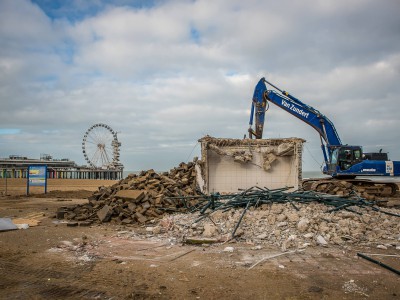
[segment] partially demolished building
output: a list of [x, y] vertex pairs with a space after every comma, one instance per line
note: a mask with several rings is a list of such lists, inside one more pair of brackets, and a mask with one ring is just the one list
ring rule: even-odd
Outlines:
[[201, 160], [197, 166], [197, 181], [200, 188], [203, 192], [207, 194], [215, 192], [226, 193], [236, 192], [240, 189], [245, 189], [255, 186], [265, 187], [270, 189], [286, 187], [292, 187], [296, 189], [300, 187], [302, 179], [302, 150], [305, 140], [298, 138], [266, 139], [237, 139], [215, 138], [209, 136], [205, 136], [198, 141], [201, 143]]

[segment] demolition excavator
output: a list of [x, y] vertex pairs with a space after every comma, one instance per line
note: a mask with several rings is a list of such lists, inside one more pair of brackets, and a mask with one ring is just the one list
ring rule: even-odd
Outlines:
[[[319, 134], [324, 161], [323, 173], [329, 175], [334, 178], [345, 179], [347, 180], [352, 179], [352, 183], [371, 182], [365, 185], [371, 185], [376, 184], [370, 180], [354, 179], [358, 176], [400, 176], [400, 161], [392, 161], [388, 159], [388, 154], [381, 151], [374, 153], [364, 153], [361, 146], [353, 146], [342, 143], [338, 133], [334, 125], [327, 117], [317, 110], [301, 101], [287, 92], [280, 89], [262, 77], [255, 88], [253, 96], [248, 133], [250, 138], [261, 139], [263, 136], [263, 131], [265, 119], [265, 114], [270, 102], [272, 103], [308, 124], [316, 130]], [[391, 193], [395, 193], [398, 188], [396, 184], [389, 182], [378, 181], [381, 186], [390, 188]], [[255, 127], [253, 130], [253, 123], [255, 119]]]

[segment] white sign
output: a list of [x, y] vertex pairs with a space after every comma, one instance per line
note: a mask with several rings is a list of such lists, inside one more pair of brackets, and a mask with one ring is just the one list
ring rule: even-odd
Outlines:
[[385, 161], [386, 165], [386, 173], [388, 173], [391, 175], [389, 176], [394, 176], [394, 172], [393, 161]]

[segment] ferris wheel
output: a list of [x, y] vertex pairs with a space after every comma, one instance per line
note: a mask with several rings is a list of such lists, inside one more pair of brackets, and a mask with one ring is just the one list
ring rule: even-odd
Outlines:
[[109, 126], [105, 124], [99, 123], [91, 126], [85, 133], [82, 143], [82, 148], [85, 159], [92, 168], [99, 169], [113, 169], [120, 168], [123, 166], [119, 161], [119, 148], [121, 145], [117, 138], [117, 133]]

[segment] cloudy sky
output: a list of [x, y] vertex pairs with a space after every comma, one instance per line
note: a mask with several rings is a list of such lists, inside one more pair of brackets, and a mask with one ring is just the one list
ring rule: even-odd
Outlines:
[[[12, 154], [38, 158], [42, 152], [50, 154], [55, 158], [68, 158], [85, 165], [81, 144], [86, 130], [95, 123], [105, 123], [115, 130], [121, 143], [121, 160], [127, 170], [149, 169], [166, 170], [199, 154], [198, 139], [207, 134], [216, 137], [242, 138], [247, 132], [252, 93], [258, 80], [263, 77], [325, 114], [332, 120], [344, 143], [362, 145], [365, 151], [387, 150], [393, 160], [400, 160], [400, 11], [400, 2], [396, 0], [304, 0], [300, 1], [232, 0], [209, 1], [69, 0], [0, 0], [0, 157], [7, 157]], [[322, 160], [318, 134], [309, 126], [272, 104], [267, 113], [264, 138], [300, 137], [306, 139], [303, 161], [305, 170], [318, 170]]]

